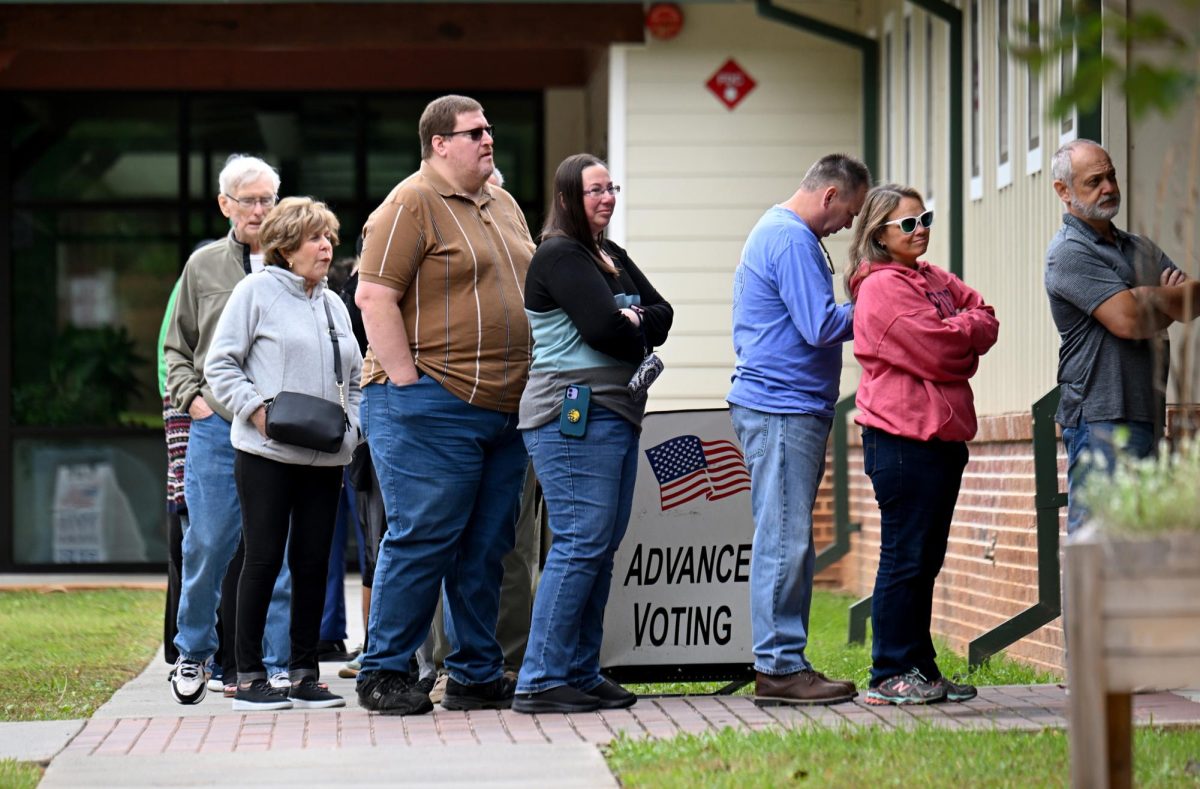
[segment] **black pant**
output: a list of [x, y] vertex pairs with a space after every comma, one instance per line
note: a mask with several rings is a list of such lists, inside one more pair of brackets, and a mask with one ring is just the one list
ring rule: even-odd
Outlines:
[[182, 565], [182, 530], [181, 515], [177, 512], [167, 511], [167, 545], [168, 549], [167, 584], [164, 614], [163, 640], [165, 661], [169, 664], [174, 664], [179, 656], [178, 651], [173, 642], [177, 632], [177, 614], [181, 591]]
[[934, 585], [943, 563], [962, 475], [969, 456], [965, 442], [919, 441], [893, 435], [869, 427], [863, 431], [864, 467], [872, 482], [881, 516], [881, 543], [879, 563], [872, 601], [873, 659], [870, 681], [872, 687], [895, 675], [917, 668], [929, 681], [940, 677], [930, 632]]
[[244, 540], [239, 540], [237, 551], [226, 570], [221, 589], [221, 602], [218, 611], [217, 631], [218, 635], [218, 649], [213, 660], [222, 666], [223, 680], [226, 685], [232, 684], [236, 681], [237, 669], [237, 657], [235, 647], [238, 603], [238, 585], [244, 561]]
[[271, 595], [281, 567], [291, 527], [291, 540], [287, 558], [293, 578], [291, 609], [291, 651], [289, 673], [293, 682], [305, 676], [318, 677], [317, 650], [332, 536], [334, 528], [342, 474], [342, 466], [303, 466], [278, 462], [238, 450], [235, 462], [235, 480], [241, 505], [245, 556], [237, 594], [238, 598], [236, 647], [239, 682], [266, 677], [262, 656], [262, 642]]

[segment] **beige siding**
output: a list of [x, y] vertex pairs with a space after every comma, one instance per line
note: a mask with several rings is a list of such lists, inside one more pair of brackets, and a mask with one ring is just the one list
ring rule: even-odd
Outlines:
[[[734, 361], [730, 336], [730, 283], [745, 236], [766, 208], [790, 196], [810, 163], [824, 153], [839, 150], [861, 155], [861, 67], [857, 51], [756, 16], [753, 5], [687, 5], [683, 32], [675, 40], [624, 48], [613, 57], [624, 65], [611, 72], [624, 82], [609, 86], [625, 104], [621, 127], [610, 133], [610, 145], [624, 140], [623, 150], [609, 153], [621, 172], [625, 218], [614, 222], [616, 235], [676, 309], [676, 322], [663, 356], [668, 370], [652, 390], [651, 409], [722, 407]], [[704, 86], [708, 79], [731, 56], [758, 84], [734, 111], [727, 110]], [[790, 4], [796, 10], [826, 17], [854, 4], [816, 2]], [[828, 244], [840, 267], [846, 239]]]
[[[997, 188], [997, 43], [999, 39], [995, 0], [981, 2], [981, 67], [982, 197], [973, 200], [966, 185], [964, 279], [995, 307], [1001, 326], [1000, 339], [983, 361], [973, 385], [979, 415], [1024, 411], [1056, 384], [1058, 335], [1050, 316], [1044, 286], [1044, 259], [1046, 247], [1061, 223], [1061, 204], [1053, 192], [1048, 162], [1059, 141], [1058, 125], [1047, 120], [1042, 122], [1043, 162], [1040, 172], [1026, 174], [1026, 146], [1027, 92], [1024, 66], [1016, 63], [1012, 70], [1012, 184]], [[968, 75], [963, 106], [970, 113], [970, 28], [964, 30], [964, 66]], [[1057, 72], [1048, 69], [1041, 77], [1044, 96], [1057, 91]], [[970, 117], [964, 118], [964, 151], [969, 163]], [[1056, 3], [1043, 1], [1043, 13], [1057, 15]], [[1022, 20], [1024, 4], [1012, 2]]]

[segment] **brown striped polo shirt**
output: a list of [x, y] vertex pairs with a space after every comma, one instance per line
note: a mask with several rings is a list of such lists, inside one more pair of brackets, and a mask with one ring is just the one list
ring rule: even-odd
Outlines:
[[[511, 194], [486, 184], [478, 201], [457, 192], [425, 162], [419, 171], [398, 184], [366, 221], [359, 279], [401, 291], [400, 307], [416, 367], [462, 400], [485, 409], [516, 413], [529, 371], [531, 336], [524, 308], [524, 282], [534, 247], [523, 215]], [[364, 359], [362, 384], [385, 382], [388, 377], [370, 348]]]

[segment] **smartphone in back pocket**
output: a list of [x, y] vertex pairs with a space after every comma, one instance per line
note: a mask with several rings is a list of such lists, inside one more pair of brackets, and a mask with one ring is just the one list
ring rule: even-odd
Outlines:
[[585, 436], [590, 402], [590, 387], [582, 385], [568, 385], [565, 390], [560, 421], [560, 432], [567, 436], [579, 438]]

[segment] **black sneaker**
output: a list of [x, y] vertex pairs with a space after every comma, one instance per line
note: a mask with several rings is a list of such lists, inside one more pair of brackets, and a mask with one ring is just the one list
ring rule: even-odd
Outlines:
[[317, 647], [317, 657], [319, 662], [346, 662], [354, 658], [357, 654], [346, 650], [343, 640], [319, 640]]
[[200, 662], [186, 659], [181, 656], [177, 660], [174, 667], [168, 677], [173, 698], [178, 703], [188, 705], [199, 703], [205, 696], [207, 689], [207, 680], [203, 666]]
[[248, 686], [239, 682], [232, 703], [232, 710], [237, 711], [260, 711], [283, 710], [292, 708], [293, 703], [288, 697], [288, 690], [272, 687], [266, 678], [259, 678], [251, 681]]
[[508, 709], [512, 704], [516, 684], [510, 677], [502, 676], [497, 679], [483, 684], [469, 685], [458, 683], [452, 678], [448, 679], [446, 691], [441, 703], [444, 709], [453, 710]]
[[374, 711], [384, 715], [413, 715], [429, 713], [434, 707], [427, 693], [423, 693], [411, 686], [405, 674], [392, 671], [376, 671], [368, 673], [360, 673], [357, 682], [357, 695], [360, 706], [370, 711]]
[[345, 707], [345, 701], [343, 697], [333, 694], [326, 688], [322, 688], [314, 677], [306, 676], [288, 690], [288, 696], [294, 707], [304, 709], [314, 709], [338, 707]]
[[623, 709], [633, 706], [638, 700], [637, 695], [631, 692], [612, 680], [606, 677], [600, 684], [585, 693], [599, 700], [599, 709]]
[[952, 702], [960, 702], [969, 700], [974, 698], [978, 695], [978, 691], [976, 687], [972, 685], [964, 683], [956, 683], [943, 676], [933, 681], [933, 686], [943, 688], [945, 692], [945, 699]]
[[415, 681], [412, 685], [414, 691], [423, 693], [429, 695], [432, 691], [436, 682], [437, 676], [435, 673]]
[[567, 685], [563, 685], [538, 692], [516, 694], [512, 702], [512, 711], [527, 714], [564, 714], [591, 712], [601, 708], [601, 699], [596, 696], [585, 693]]

